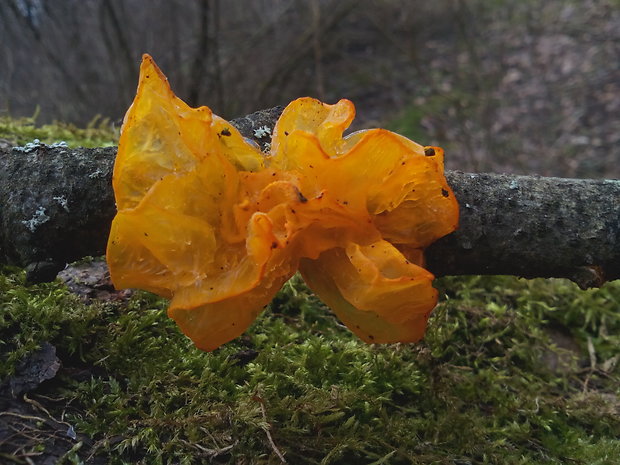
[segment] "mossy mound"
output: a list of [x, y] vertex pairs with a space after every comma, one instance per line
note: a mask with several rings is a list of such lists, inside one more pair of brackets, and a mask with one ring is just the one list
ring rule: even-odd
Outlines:
[[280, 452], [291, 463], [591, 463], [610, 464], [620, 453], [620, 374], [614, 363], [620, 356], [620, 284], [609, 284], [601, 290], [584, 292], [559, 279], [526, 281], [505, 277], [449, 278], [438, 282], [445, 298], [434, 313], [425, 341], [414, 345], [365, 345], [346, 330], [297, 278], [292, 279], [247, 334], [210, 354], [196, 350], [165, 315], [166, 302], [140, 291], [126, 303], [83, 304], [58, 283], [26, 287], [21, 270], [6, 270], [0, 279], [1, 377], [9, 377], [19, 361], [46, 341], [54, 345], [63, 366], [56, 377], [29, 395], [94, 442], [74, 455], [83, 459], [93, 454], [111, 463], [276, 463]]

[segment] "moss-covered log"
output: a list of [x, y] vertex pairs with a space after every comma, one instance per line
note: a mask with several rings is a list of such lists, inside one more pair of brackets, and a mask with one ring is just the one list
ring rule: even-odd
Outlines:
[[[490, 174], [447, 172], [447, 178], [460, 203], [461, 219], [459, 230], [435, 243], [427, 251], [428, 268], [438, 276], [470, 274], [504, 274], [528, 277], [569, 277], [583, 288], [600, 286], [606, 281], [620, 278], [620, 180], [585, 180]], [[111, 221], [115, 213], [111, 177], [116, 148], [70, 149], [63, 145], [28, 144], [27, 146], [0, 151], [0, 263], [27, 266], [31, 281], [50, 281], [66, 263], [88, 255], [103, 254]], [[245, 134], [264, 148], [269, 141], [265, 127], [271, 128], [282, 109], [273, 109], [252, 114], [232, 122]]]

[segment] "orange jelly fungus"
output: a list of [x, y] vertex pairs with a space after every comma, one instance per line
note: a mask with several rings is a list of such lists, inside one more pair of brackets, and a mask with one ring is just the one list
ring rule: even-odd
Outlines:
[[137, 95], [124, 120], [114, 171], [113, 182], [118, 212], [112, 224], [106, 256], [116, 288], [141, 288], [171, 299], [168, 313], [198, 348], [210, 351], [242, 334], [288, 279], [299, 270], [308, 285], [358, 337], [369, 343], [414, 342], [423, 336], [429, 314], [437, 303], [438, 293], [432, 286], [433, 275], [423, 268], [422, 249], [457, 228], [458, 204], [443, 175], [443, 151], [436, 147], [424, 147], [388, 130], [372, 129], [341, 136], [354, 117], [354, 105], [346, 99], [330, 106], [312, 98], [299, 98], [288, 105], [275, 126], [269, 154], [248, 143], [233, 126], [204, 107], [191, 108], [174, 95], [165, 77], [148, 55], [143, 56]]

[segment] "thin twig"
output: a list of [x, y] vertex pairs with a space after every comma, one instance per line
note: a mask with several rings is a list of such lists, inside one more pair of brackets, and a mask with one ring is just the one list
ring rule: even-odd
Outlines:
[[263, 399], [259, 395], [255, 395], [251, 398], [258, 402], [260, 407], [263, 419], [266, 425], [263, 429], [265, 432], [269, 442], [274, 452], [278, 456], [282, 463], [286, 464], [287, 462], [284, 456], [280, 451], [276, 445], [271, 435], [269, 430], [270, 425], [268, 422], [265, 408]]
[[45, 413], [49, 418], [51, 420], [58, 424], [64, 425], [70, 428], [73, 426], [69, 423], [64, 421], [65, 420], [55, 418], [46, 408], [37, 401], [28, 397], [27, 394], [23, 394], [23, 400], [30, 404], [37, 409], [38, 409]]
[[40, 422], [45, 423], [45, 419], [40, 417], [29, 415], [23, 415], [15, 412], [5, 411], [4, 412], [0, 412], [0, 416], [4, 415], [17, 417], [18, 418], [26, 420], [32, 420]]

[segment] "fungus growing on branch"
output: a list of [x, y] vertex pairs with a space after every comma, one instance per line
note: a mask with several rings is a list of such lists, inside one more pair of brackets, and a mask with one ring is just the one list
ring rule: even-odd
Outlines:
[[274, 129], [270, 151], [267, 155], [245, 140], [234, 127], [205, 107], [191, 108], [173, 94], [166, 79], [148, 55], [143, 56], [138, 91], [124, 121], [113, 178], [118, 213], [113, 221], [106, 255], [115, 287], [141, 288], [171, 299], [168, 313], [201, 350], [212, 350], [242, 334], [288, 279], [299, 270], [309, 286], [355, 334], [367, 342], [381, 343], [418, 341], [423, 335], [428, 317], [437, 300], [437, 292], [432, 286], [433, 275], [423, 268], [423, 249], [458, 226], [458, 204], [443, 175], [443, 152], [438, 147], [424, 147], [394, 133], [377, 128], [342, 136], [355, 114], [353, 103], [344, 99], [331, 106], [311, 98], [299, 98], [286, 107]]

